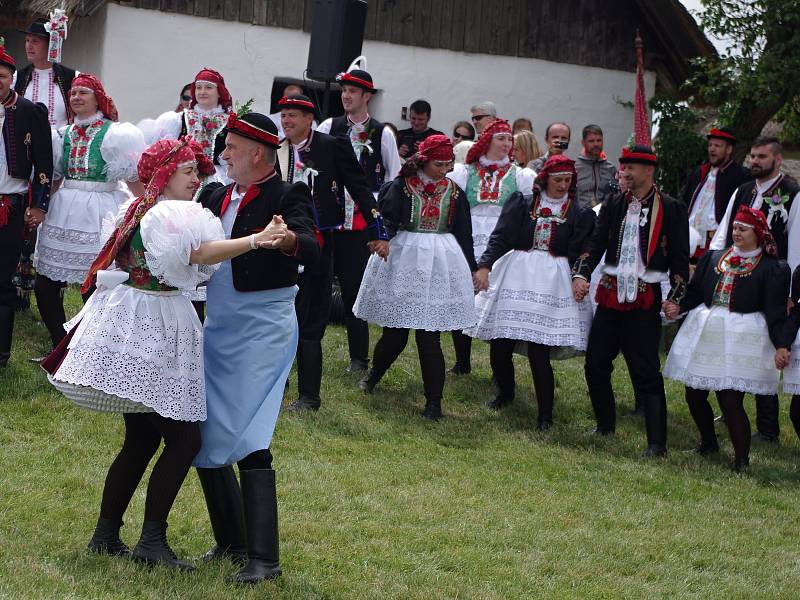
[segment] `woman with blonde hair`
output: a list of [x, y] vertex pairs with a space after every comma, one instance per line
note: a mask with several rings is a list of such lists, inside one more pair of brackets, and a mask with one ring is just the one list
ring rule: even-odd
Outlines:
[[531, 163], [543, 155], [535, 135], [532, 131], [522, 130], [514, 135], [514, 160], [518, 166], [531, 168]]

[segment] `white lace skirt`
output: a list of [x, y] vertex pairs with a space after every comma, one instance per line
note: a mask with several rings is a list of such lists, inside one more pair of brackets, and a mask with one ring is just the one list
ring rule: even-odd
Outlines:
[[489, 204], [475, 206], [471, 210], [471, 219], [474, 255], [477, 263], [486, 249], [489, 239], [497, 224], [502, 209], [499, 205]]
[[189, 300], [180, 292], [145, 292], [123, 284], [110, 289], [97, 289], [80, 313], [65, 325], [67, 330], [80, 323], [69, 345], [69, 351], [60, 367], [50, 380], [63, 394], [85, 408], [110, 412], [141, 412], [154, 411], [165, 417], [185, 421], [201, 421], [206, 419], [205, 387], [202, 354], [202, 326]]
[[782, 392], [789, 394], [800, 394], [800, 331], [792, 344], [791, 351], [791, 360], [789, 365], [783, 371], [783, 383]]
[[533, 342], [555, 347], [566, 347], [585, 352], [593, 314], [589, 299], [578, 302], [573, 297], [571, 273], [566, 257], [554, 257], [547, 252], [538, 250], [526, 251], [516, 250], [508, 253], [498, 260], [489, 276], [490, 288], [478, 294], [475, 299], [478, 321], [475, 327], [465, 331], [470, 336], [485, 340], [502, 338]]
[[766, 321], [762, 313], [745, 314], [730, 312], [726, 307], [716, 306], [709, 308], [702, 304], [690, 311], [673, 342], [663, 370], [664, 376], [679, 381], [692, 388], [714, 391], [728, 389], [757, 394], [776, 394], [780, 374], [774, 363], [775, 349], [769, 337]]
[[390, 242], [388, 262], [373, 254], [368, 261], [353, 311], [357, 317], [384, 327], [441, 331], [460, 330], [475, 324], [474, 295], [470, 268], [453, 234], [418, 233], [401, 231]]
[[103, 219], [109, 214], [116, 215], [119, 206], [129, 198], [129, 193], [120, 187], [117, 182], [89, 182], [66, 179], [61, 188], [53, 196], [45, 219], [39, 228], [34, 263], [37, 272], [55, 281], [71, 283], [82, 283], [92, 263], [106, 241], [101, 235]]

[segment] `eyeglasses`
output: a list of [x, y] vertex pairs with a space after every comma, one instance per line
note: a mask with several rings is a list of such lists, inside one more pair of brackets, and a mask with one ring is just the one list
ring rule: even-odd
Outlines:
[[192, 99], [190, 95], [181, 95], [181, 100], [184, 101], [191, 101], [191, 99]]
[[458, 131], [454, 131], [453, 136], [453, 138], [464, 139], [468, 138], [471, 139], [471, 134], [467, 133], [459, 133]]
[[485, 118], [489, 117], [491, 116], [487, 114], [484, 114], [480, 115], [475, 115], [471, 118], [473, 122], [477, 122], [480, 121]]

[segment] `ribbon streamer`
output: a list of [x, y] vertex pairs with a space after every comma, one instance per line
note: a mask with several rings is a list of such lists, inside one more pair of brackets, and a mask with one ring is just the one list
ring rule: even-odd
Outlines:
[[51, 12], [49, 21], [44, 24], [44, 29], [48, 32], [50, 37], [48, 49], [48, 58], [49, 62], [61, 62], [62, 43], [67, 37], [67, 28], [68, 18], [64, 10], [60, 9], [56, 9]]

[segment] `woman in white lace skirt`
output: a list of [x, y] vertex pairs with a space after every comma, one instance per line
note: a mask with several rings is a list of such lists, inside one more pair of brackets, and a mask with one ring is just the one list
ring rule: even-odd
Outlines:
[[464, 333], [490, 342], [490, 362], [499, 394], [487, 405], [495, 410], [513, 401], [515, 390], [513, 352], [519, 341], [525, 343], [536, 392], [539, 430], [546, 430], [552, 425], [555, 384], [551, 362], [551, 349], [566, 348], [569, 355], [585, 351], [592, 317], [592, 308], [589, 298], [578, 301], [573, 297], [571, 266], [585, 249], [594, 227], [595, 213], [575, 203], [576, 175], [574, 161], [563, 155], [549, 157], [537, 178], [532, 199], [528, 201], [519, 193], [513, 195], [505, 205], [497, 225], [479, 262], [475, 278], [477, 288], [483, 291], [476, 296], [477, 325]]
[[[70, 332], [43, 363], [52, 384], [74, 403], [90, 409], [123, 414], [126, 440], [107, 474], [97, 527], [89, 545], [89, 551], [131, 557], [142, 562], [162, 564], [187, 571], [191, 565], [178, 560], [166, 541], [167, 516], [200, 444], [199, 422], [207, 418], [202, 353], [202, 326], [188, 298], [181, 292], [209, 279], [216, 267], [209, 266], [272, 242], [278, 228], [273, 226], [248, 238], [226, 240], [220, 221], [211, 212], [190, 201], [199, 183], [198, 173], [213, 173], [213, 166], [196, 143], [185, 139], [160, 141], [145, 150], [137, 168], [141, 180], [149, 183], [143, 195], [122, 209], [106, 243], [91, 267], [83, 288], [98, 287], [79, 314], [63, 326]], [[119, 537], [122, 518], [132, 496], [163, 438], [165, 447], [154, 466], [148, 485], [141, 539], [131, 553]], [[115, 260], [117, 270], [106, 270]]]
[[415, 329], [426, 400], [423, 416], [430, 419], [440, 419], [445, 370], [439, 332], [465, 329], [475, 324], [472, 275], [475, 269], [469, 208], [463, 191], [445, 176], [453, 161], [452, 143], [445, 135], [434, 135], [421, 142], [417, 153], [405, 163], [400, 174], [380, 195], [379, 203], [385, 226], [391, 238], [389, 258], [385, 260], [374, 254], [369, 260], [353, 310], [355, 316], [383, 327], [383, 335], [374, 348], [373, 367], [358, 386], [369, 394], [405, 347], [410, 329]]
[[680, 305], [667, 301], [663, 307], [668, 318], [675, 319], [681, 311], [688, 313], [672, 345], [663, 370], [664, 376], [684, 383], [686, 401], [702, 438], [696, 452], [702, 455], [718, 452], [719, 446], [715, 432], [713, 412], [707, 398], [710, 391], [715, 391], [727, 425], [735, 453], [734, 470], [739, 471], [748, 466], [751, 435], [750, 424], [742, 402], [745, 393], [770, 395], [777, 393], [780, 370], [788, 365], [790, 341], [786, 326], [790, 271], [786, 263], [778, 259], [773, 239], [763, 212], [742, 206], [735, 216], [733, 227], [733, 247], [723, 250], [709, 252], [701, 258]]

